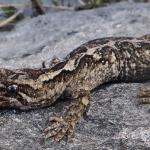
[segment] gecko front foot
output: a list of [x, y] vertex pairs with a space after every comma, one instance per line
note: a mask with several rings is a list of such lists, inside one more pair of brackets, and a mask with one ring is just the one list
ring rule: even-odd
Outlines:
[[86, 110], [86, 109], [89, 104], [90, 100], [89, 91], [88, 91], [81, 89], [76, 92], [76, 91], [72, 93], [72, 101], [71, 105], [67, 111], [64, 117], [51, 117], [50, 119], [50, 123], [51, 125], [45, 129], [46, 134], [46, 138], [50, 138], [50, 137], [54, 138], [54, 140], [58, 142], [59, 141], [64, 137], [66, 136], [69, 140], [72, 136], [74, 132], [75, 126], [80, 119], [83, 114]]
[[46, 133], [46, 139], [51, 137], [54, 138], [55, 141], [58, 142], [64, 137], [66, 136], [69, 140], [71, 138], [74, 132], [75, 123], [70, 119], [66, 117], [62, 118], [64, 117], [51, 117], [49, 121], [52, 124], [43, 131]]

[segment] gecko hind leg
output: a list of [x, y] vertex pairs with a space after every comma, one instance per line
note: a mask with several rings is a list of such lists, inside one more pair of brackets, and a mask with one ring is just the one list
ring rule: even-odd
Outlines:
[[150, 104], [150, 83], [146, 84], [148, 85], [144, 85], [140, 88], [140, 92], [138, 93], [139, 101], [140, 104]]
[[44, 131], [46, 134], [46, 139], [48, 138], [52, 138], [57, 142], [64, 138], [66, 135], [67, 139], [70, 139], [73, 135], [75, 128], [75, 126], [79, 121], [81, 117], [86, 110], [87, 106], [88, 107], [90, 100], [89, 91], [87, 91], [82, 89], [72, 93], [73, 101], [71, 104], [71, 105], [66, 113], [67, 114], [63, 117], [55, 116], [57, 117], [51, 117], [49, 121], [49, 122], [51, 125], [47, 127]]

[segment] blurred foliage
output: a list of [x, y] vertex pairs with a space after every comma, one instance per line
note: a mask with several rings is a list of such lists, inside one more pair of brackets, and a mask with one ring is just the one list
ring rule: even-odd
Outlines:
[[[89, 9], [96, 8], [102, 6], [106, 5], [105, 4], [117, 2], [124, 1], [128, 1], [143, 2], [149, 2], [149, 0], [76, 0], [77, 4], [79, 1], [79, 6], [75, 6], [74, 5], [74, 10], [78, 10]], [[56, 6], [67, 6], [73, 7], [71, 4], [70, 6], [71, 2], [70, 4], [71, 1], [67, 0], [51, 0], [52, 4]], [[69, 3], [66, 5], [67, 1]], [[65, 3], [63, 2], [65, 1]]]
[[[20, 4], [16, 3], [15, 5], [14, 2], [16, 0], [12, 0], [10, 4], [1, 4], [0, 7], [1, 11], [3, 12], [2, 15], [0, 14], [1, 19], [0, 20], [0, 28], [5, 27], [9, 25], [15, 25], [17, 21], [22, 19], [26, 17], [27, 18], [31, 18], [40, 15], [44, 14], [50, 10], [50, 11], [67, 10], [80, 10], [97, 8], [98, 7], [106, 5], [104, 4], [109, 4], [122, 1], [139, 2], [150, 2], [150, 0], [29, 0], [26, 4], [25, 1], [20, 2]], [[22, 12], [19, 10], [23, 9], [23, 11]], [[47, 3], [52, 2], [49, 4]], [[20, 11], [20, 13], [17, 12]], [[7, 18], [5, 19], [2, 18]]]
[[107, 2], [107, 0], [81, 0], [83, 4], [84, 2], [84, 5], [88, 5], [92, 7], [90, 8], [93, 8], [98, 7]]
[[31, 16], [35, 17], [39, 15], [45, 14], [46, 13], [44, 7], [43, 8], [43, 4], [42, 0], [31, 0], [32, 10], [33, 15]]
[[56, 6], [60, 5], [59, 4], [59, 0], [52, 0], [52, 3]]
[[[95, 8], [100, 6], [107, 2], [107, 0], [80, 0], [79, 3], [79, 4], [82, 5], [77, 7], [84, 7], [85, 6], [87, 8]], [[64, 0], [51, 0], [53, 5], [58, 6], [64, 6]], [[71, 8], [71, 6], [69, 2], [69, 0], [67, 6], [70, 6]]]
[[105, 5], [107, 2], [107, 0], [80, 0], [81, 5], [76, 8], [76, 10], [78, 10], [91, 9], [95, 8]]
[[[10, 17], [18, 11], [17, 8], [16, 8], [13, 6], [6, 6], [1, 8], [3, 12], [5, 17], [8, 18]], [[25, 15], [21, 14], [17, 16], [15, 20], [16, 21], [20, 20], [24, 18], [24, 16]]]
[[5, 6], [7, 7], [3, 7], [1, 8], [4, 13], [5, 17], [9, 17], [13, 15], [17, 10], [14, 6]]
[[16, 7], [9, 5], [1, 5], [1, 10], [2, 14], [1, 12], [0, 25], [0, 31], [8, 31], [14, 28], [14, 27], [16, 23], [24, 18], [24, 15], [22, 9], [18, 10]]

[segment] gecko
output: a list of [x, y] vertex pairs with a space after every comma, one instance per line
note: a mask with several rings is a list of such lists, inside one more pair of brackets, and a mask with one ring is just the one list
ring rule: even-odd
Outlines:
[[[44, 68], [35, 68], [33, 69], [29, 68], [15, 69], [13, 70], [4, 68], [0, 68], [0, 109], [5, 108], [15, 108], [19, 109], [24, 110], [47, 107], [52, 105], [55, 102], [61, 97], [67, 97], [71, 102], [71, 103], [64, 116], [56, 116], [50, 117], [49, 121], [50, 125], [44, 130], [45, 136], [47, 138], [52, 138], [56, 141], [61, 141], [64, 137], [71, 138], [74, 132], [76, 124], [79, 122], [83, 114], [87, 109], [90, 105], [91, 98], [90, 97], [90, 92], [99, 86], [105, 83], [113, 81], [114, 82], [141, 82], [150, 80], [150, 34], [139, 37], [109, 37], [92, 40], [81, 45], [74, 50], [70, 53], [62, 60], [58, 60], [53, 63], [48, 67]], [[150, 103], [150, 89], [149, 87], [142, 93], [146, 99], [144, 99], [144, 103]], [[148, 96], [145, 96], [145, 93], [148, 93]]]

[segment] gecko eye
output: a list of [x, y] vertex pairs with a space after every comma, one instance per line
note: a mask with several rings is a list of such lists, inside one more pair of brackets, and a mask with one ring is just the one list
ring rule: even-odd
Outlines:
[[7, 89], [9, 93], [14, 94], [17, 92], [18, 86], [16, 85], [10, 85], [10, 87], [9, 85]]

